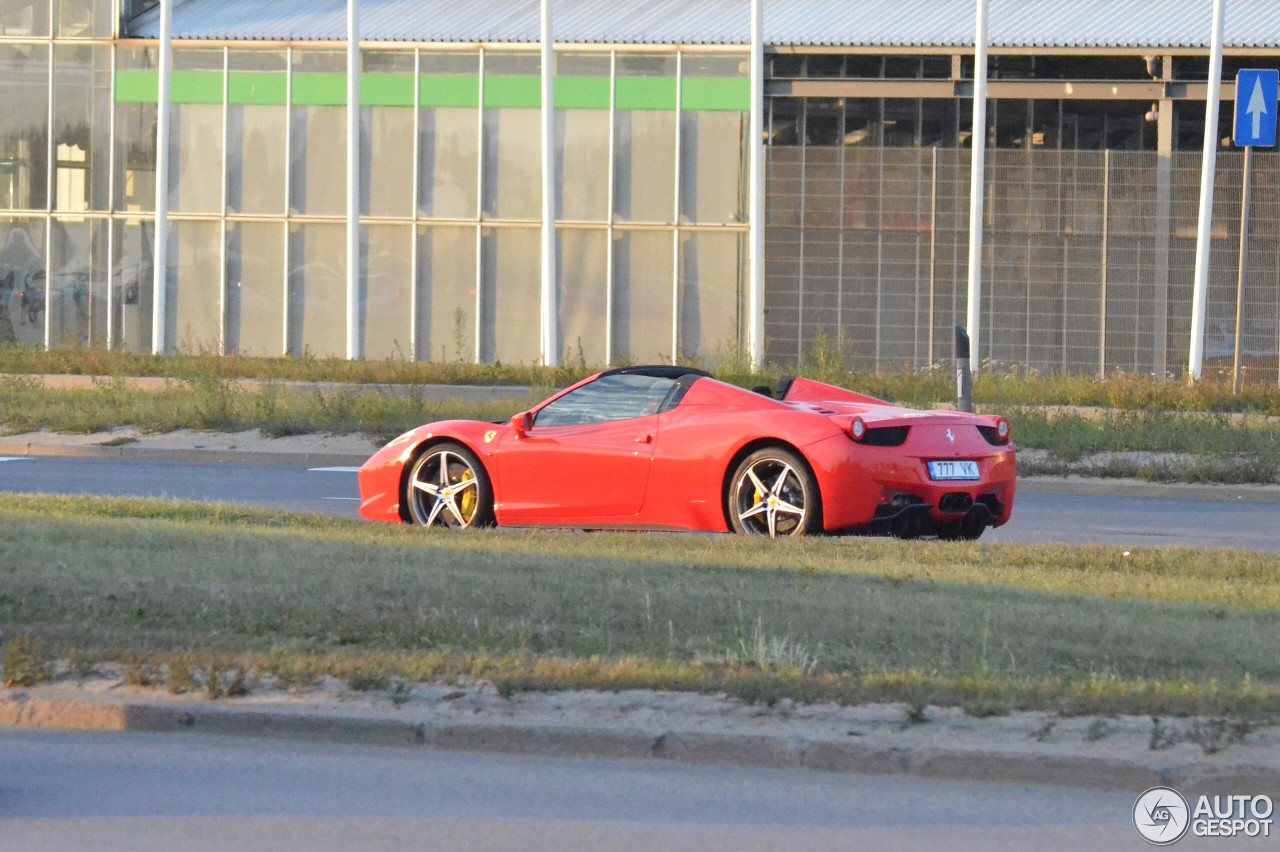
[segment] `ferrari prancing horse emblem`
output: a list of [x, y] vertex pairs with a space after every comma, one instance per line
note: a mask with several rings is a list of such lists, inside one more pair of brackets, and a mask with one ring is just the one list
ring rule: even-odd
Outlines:
[[496, 430], [487, 430], [484, 435], [484, 441], [486, 444], [491, 442], [495, 439], [497, 434]]
[[946, 432], [946, 436], [950, 443], [955, 443], [955, 437], [951, 429], [949, 427]]

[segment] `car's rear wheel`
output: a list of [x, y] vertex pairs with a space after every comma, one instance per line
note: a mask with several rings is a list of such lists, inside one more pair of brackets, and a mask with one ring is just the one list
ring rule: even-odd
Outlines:
[[406, 479], [404, 499], [410, 521], [420, 526], [453, 529], [492, 525], [493, 521], [493, 493], [491, 483], [482, 463], [469, 449], [456, 443], [443, 443], [428, 447], [414, 462]]
[[742, 460], [732, 475], [726, 501], [726, 510], [732, 529], [739, 534], [783, 537], [804, 535], [821, 530], [821, 509], [817, 484], [804, 461], [794, 453], [781, 447], [766, 447], [752, 453]]

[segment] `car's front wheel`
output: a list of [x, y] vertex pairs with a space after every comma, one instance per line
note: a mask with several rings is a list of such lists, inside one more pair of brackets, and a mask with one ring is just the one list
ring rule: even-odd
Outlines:
[[752, 453], [742, 460], [732, 475], [726, 501], [726, 510], [732, 530], [740, 534], [779, 537], [804, 535], [821, 530], [821, 510], [817, 484], [804, 461], [791, 451], [780, 447], [766, 447]]
[[492, 525], [493, 521], [493, 494], [491, 482], [482, 463], [469, 449], [457, 443], [442, 443], [430, 447], [419, 455], [406, 478], [404, 499], [410, 521], [420, 526], [453, 529]]

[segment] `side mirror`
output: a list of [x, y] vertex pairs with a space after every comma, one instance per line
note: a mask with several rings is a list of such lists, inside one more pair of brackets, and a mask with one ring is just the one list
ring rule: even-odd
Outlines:
[[514, 432], [517, 437], [524, 437], [533, 425], [533, 418], [530, 412], [526, 411], [517, 414], [512, 417], [511, 422]]

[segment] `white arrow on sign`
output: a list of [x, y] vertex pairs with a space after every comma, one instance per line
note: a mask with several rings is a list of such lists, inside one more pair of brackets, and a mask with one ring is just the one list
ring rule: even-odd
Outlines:
[[1246, 114], [1252, 118], [1252, 138], [1257, 139], [1261, 134], [1261, 117], [1267, 113], [1266, 104], [1260, 76], [1255, 78], [1255, 85], [1246, 108]]

